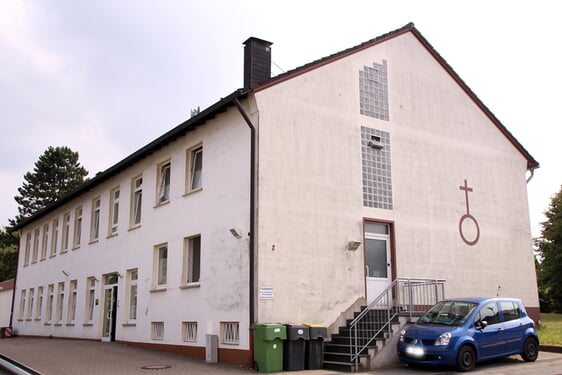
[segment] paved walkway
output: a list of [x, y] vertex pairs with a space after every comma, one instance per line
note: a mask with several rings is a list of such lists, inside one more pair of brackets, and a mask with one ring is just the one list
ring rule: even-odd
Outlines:
[[[35, 338], [12, 338], [8, 339], [0, 339], [0, 353], [16, 360], [46, 375], [104, 375], [108, 374], [125, 375], [137, 374], [164, 375], [196, 375], [259, 374], [249, 369], [221, 364], [209, 364], [202, 360], [169, 353], [148, 350], [115, 343], [105, 343], [94, 341]], [[518, 355], [478, 365], [473, 373], [481, 375], [562, 375], [562, 354], [545, 352], [541, 352], [538, 361], [533, 363], [524, 363]], [[407, 374], [416, 375], [453, 374], [452, 370], [424, 369], [401, 366], [395, 368], [375, 370], [372, 375], [394, 375]], [[341, 373], [325, 370], [312, 370], [310, 371], [286, 372], [282, 374], [321, 375], [332, 375]], [[142, 369], [148, 366], [154, 366], [162, 369]]]

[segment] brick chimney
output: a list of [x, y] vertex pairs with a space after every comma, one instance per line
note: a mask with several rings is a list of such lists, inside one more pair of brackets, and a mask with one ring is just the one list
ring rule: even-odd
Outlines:
[[267, 79], [271, 78], [271, 51], [270, 46], [273, 44], [264, 40], [253, 37], [251, 37], [243, 43], [245, 45], [244, 50], [244, 88], [248, 88]]

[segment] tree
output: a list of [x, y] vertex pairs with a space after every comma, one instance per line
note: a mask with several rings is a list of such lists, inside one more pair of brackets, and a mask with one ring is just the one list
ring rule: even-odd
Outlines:
[[562, 312], [562, 185], [560, 189], [552, 198], [548, 209], [545, 213], [547, 220], [542, 223], [541, 237], [535, 241], [536, 249], [540, 257], [537, 271], [539, 287], [543, 300], [544, 307], [555, 312]]
[[19, 195], [14, 198], [19, 205], [18, 210], [19, 213], [14, 220], [10, 220], [10, 224], [14, 225], [45, 207], [54, 202], [83, 183], [88, 172], [78, 161], [79, 157], [78, 153], [65, 146], [61, 147], [54, 147], [50, 146], [39, 158], [35, 165], [33, 172], [27, 172], [24, 176], [25, 183], [18, 189]]
[[17, 249], [18, 237], [8, 233], [2, 229], [0, 229], [0, 281], [11, 279], [15, 277], [16, 266], [17, 262]]

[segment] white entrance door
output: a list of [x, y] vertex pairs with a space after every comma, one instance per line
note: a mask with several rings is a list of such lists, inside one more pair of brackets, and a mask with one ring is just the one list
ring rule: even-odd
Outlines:
[[106, 284], [104, 288], [104, 299], [103, 312], [102, 341], [115, 341], [116, 318], [117, 300], [117, 283], [118, 279], [116, 274], [105, 275], [104, 280]]
[[365, 242], [364, 246], [365, 252], [365, 266], [367, 297], [369, 304], [377, 297], [390, 285], [392, 280], [391, 275], [391, 265], [390, 242], [389, 225], [381, 223], [365, 222]]

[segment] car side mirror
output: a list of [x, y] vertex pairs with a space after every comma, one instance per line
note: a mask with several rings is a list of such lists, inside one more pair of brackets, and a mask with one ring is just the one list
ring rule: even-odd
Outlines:
[[476, 323], [475, 328], [479, 330], [482, 330], [487, 327], [488, 324], [487, 321], [480, 321]]

